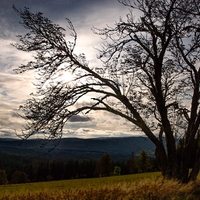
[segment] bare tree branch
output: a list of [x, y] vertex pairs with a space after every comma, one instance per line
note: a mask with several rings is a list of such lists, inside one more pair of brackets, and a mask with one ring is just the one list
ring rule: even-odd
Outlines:
[[[54, 24], [41, 13], [33, 14], [27, 7], [22, 10], [12, 7], [22, 20], [21, 24], [30, 32], [22, 36], [18, 36], [20, 42], [13, 45], [20, 50], [34, 53], [34, 60], [24, 65], [19, 66], [15, 71], [19, 73], [30, 70], [36, 70], [38, 74], [37, 92], [21, 106], [22, 116], [27, 122], [21, 136], [25, 139], [37, 133], [43, 133], [47, 141], [62, 137], [63, 130], [68, 124], [71, 117], [82, 113], [87, 114], [93, 111], [106, 111], [125, 119], [144, 132], [149, 139], [155, 144], [157, 157], [162, 174], [168, 178], [174, 178], [184, 182], [195, 179], [199, 170], [199, 154], [200, 150], [198, 145], [200, 116], [199, 110], [200, 88], [200, 29], [199, 0], [187, 0], [183, 1], [175, 0], [118, 0], [122, 4], [130, 9], [126, 21], [120, 19], [114, 27], [108, 26], [102, 29], [93, 28], [93, 32], [104, 37], [105, 41], [99, 53], [103, 64], [95, 68], [90, 66], [84, 54], [76, 55], [74, 51], [76, 47], [77, 35], [72, 23], [67, 18], [68, 29], [66, 30], [58, 25]], [[73, 74], [73, 80], [65, 82], [59, 80], [59, 76], [67, 71]], [[133, 16], [134, 11], [140, 12], [140, 17]], [[89, 100], [83, 104], [83, 98]], [[191, 157], [196, 157], [196, 161], [192, 161]], [[69, 30], [70, 34], [64, 35]], [[193, 169], [189, 173], [189, 167]], [[180, 140], [177, 146], [177, 139]]]

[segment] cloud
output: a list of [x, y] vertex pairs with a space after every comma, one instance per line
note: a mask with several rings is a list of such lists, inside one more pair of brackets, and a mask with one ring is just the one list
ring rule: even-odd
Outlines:
[[72, 122], [68, 121], [64, 128], [64, 132], [63, 137], [73, 137], [86, 138], [107, 137], [120, 137], [138, 135], [142, 135], [144, 134], [140, 131], [135, 132], [132, 128], [133, 128], [131, 123], [130, 123], [126, 120], [118, 116], [111, 114], [108, 112], [99, 111], [97, 112], [92, 112], [87, 115], [91, 120], [90, 120], [83, 122], [75, 121], [75, 120]]
[[109, 130], [106, 131], [102, 130], [98, 130], [94, 128], [87, 129], [81, 128], [80, 128], [75, 131], [71, 130], [66, 131], [63, 133], [63, 137], [68, 137], [85, 138], [91, 138], [108, 137], [127, 137], [135, 135], [140, 136], [144, 136], [144, 133], [138, 131], [133, 133], [132, 131], [123, 131]]
[[[100, 45], [102, 41], [99, 35], [95, 35], [91, 30], [92, 25], [98, 28], [103, 28], [107, 24], [112, 26], [118, 20], [120, 16], [124, 17], [128, 10], [116, 0], [58, 0], [54, 1], [38, 0], [22, 0], [18, 1], [14, 0], [0, 1], [0, 21], [1, 25], [0, 30], [0, 41], [1, 45], [0, 54], [0, 109], [1, 113], [0, 118], [0, 133], [2, 137], [16, 136], [13, 130], [21, 128], [24, 122], [16, 113], [18, 112], [18, 107], [26, 101], [26, 99], [30, 98], [29, 94], [35, 91], [35, 88], [32, 83], [36, 82], [34, 77], [35, 73], [32, 71], [21, 74], [14, 74], [13, 69], [21, 64], [25, 64], [32, 59], [32, 54], [19, 51], [9, 44], [17, 42], [16, 35], [23, 34], [28, 31], [19, 24], [20, 18], [12, 9], [12, 5], [22, 9], [26, 6], [30, 8], [31, 12], [42, 12], [44, 16], [49, 18], [54, 22], [66, 28], [66, 24], [65, 17], [69, 18], [72, 22], [78, 34], [76, 53], [85, 53], [91, 67], [92, 66], [102, 65], [96, 58], [97, 51], [93, 48], [101, 48]], [[71, 118], [64, 127], [64, 136], [77, 137], [91, 137], [114, 136], [123, 136], [131, 134], [132, 125], [123, 119], [105, 112], [91, 112], [86, 117], [78, 115]], [[70, 39], [66, 34], [66, 40]]]
[[15, 131], [11, 129], [4, 128], [0, 126], [0, 134], [1, 138], [17, 138]]
[[0, 103], [1, 101], [0, 108], [1, 113], [0, 116], [0, 127], [11, 129], [13, 130], [22, 128], [22, 123], [24, 123], [24, 121], [15, 113], [19, 112], [18, 108], [20, 104], [23, 104], [28, 97], [29, 99], [29, 96], [30, 92], [35, 90], [31, 82], [31, 78], [30, 74], [26, 74], [22, 75], [3, 73], [0, 73]]
[[77, 115], [75, 115], [73, 116], [68, 120], [71, 122], [86, 122], [92, 120], [88, 117]]
[[22, 34], [28, 31], [19, 24], [20, 18], [12, 9], [12, 5], [15, 5], [19, 10], [21, 7], [22, 11], [26, 5], [33, 13], [42, 12], [44, 16], [49, 18], [55, 23], [57, 23], [65, 28], [66, 28], [66, 23], [65, 18], [69, 18], [72, 22], [78, 34], [78, 39], [77, 44], [79, 47], [78, 52], [84, 52], [88, 55], [89, 59], [96, 55], [93, 48], [99, 45], [101, 40], [100, 36], [92, 34], [91, 27], [94, 26], [99, 28], [103, 27], [107, 24], [113, 25], [119, 18], [119, 12], [121, 16], [125, 16], [127, 9], [123, 6], [116, 0], [72, 0], [59, 0], [55, 1], [37, 0], [21, 0], [19, 1], [11, 0], [6, 1], [0, 1], [0, 10], [1, 16], [0, 20], [1, 24], [0, 31], [0, 38], [5, 39], [16, 40], [15, 35]]
[[17, 74], [1, 73], [0, 74], [1, 79], [0, 80], [0, 94], [1, 94], [0, 98], [3, 98], [1, 102], [5, 102], [7, 103], [11, 102], [8, 100], [12, 100], [12, 102], [24, 102], [31, 92], [35, 91], [35, 87], [33, 86], [33, 82], [35, 81], [34, 77], [34, 73], [28, 72], [21, 75]]

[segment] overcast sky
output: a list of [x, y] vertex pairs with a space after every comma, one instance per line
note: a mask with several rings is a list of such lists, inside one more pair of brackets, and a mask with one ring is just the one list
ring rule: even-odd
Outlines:
[[[42, 12], [45, 17], [47, 17], [54, 22], [59, 24], [65, 28], [66, 27], [65, 18], [69, 18], [72, 22], [77, 32], [78, 36], [77, 51], [81, 53], [85, 53], [90, 65], [97, 65], [96, 55], [99, 53], [94, 49], [100, 47], [101, 41], [100, 36], [93, 34], [91, 30], [92, 25], [98, 28], [103, 28], [106, 24], [112, 25], [119, 20], [119, 17], [125, 18], [125, 14], [128, 12], [127, 8], [122, 5], [116, 0], [0, 0], [0, 46], [1, 44], [0, 53], [0, 128], [0, 137], [15, 137], [15, 130], [19, 130], [23, 123], [16, 113], [17, 113], [19, 106], [24, 103], [29, 96], [30, 93], [34, 92], [34, 87], [32, 83], [35, 81], [33, 72], [29, 72], [19, 75], [14, 73], [13, 69], [23, 63], [24, 64], [31, 59], [31, 55], [28, 55], [15, 49], [10, 43], [17, 42], [16, 35], [25, 33], [24, 28], [19, 24], [20, 18], [12, 9], [12, 5], [22, 9], [26, 7], [30, 8], [31, 12]], [[92, 114], [88, 120], [78, 117], [72, 118], [66, 128], [72, 132], [71, 134], [65, 136], [76, 137], [83, 137], [120, 136], [132, 135], [131, 125], [124, 120], [116, 116], [113, 116], [108, 113], [97, 112]]]

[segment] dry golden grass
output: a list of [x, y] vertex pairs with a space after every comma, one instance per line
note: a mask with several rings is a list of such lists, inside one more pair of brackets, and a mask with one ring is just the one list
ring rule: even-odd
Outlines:
[[67, 188], [69, 189], [62, 188], [58, 190], [51, 190], [51, 188], [45, 188], [42, 190], [37, 191], [37, 190], [31, 192], [30, 190], [14, 194], [10, 194], [6, 193], [3, 196], [2, 194], [0, 199], [5, 200], [196, 200], [200, 199], [200, 180], [187, 184], [188, 185], [178, 183], [178, 182], [170, 180], [164, 180], [161, 176], [156, 178], [149, 178], [132, 182], [124, 180], [124, 181], [116, 183], [105, 183], [98, 186], [89, 186], [89, 185], [78, 188]]

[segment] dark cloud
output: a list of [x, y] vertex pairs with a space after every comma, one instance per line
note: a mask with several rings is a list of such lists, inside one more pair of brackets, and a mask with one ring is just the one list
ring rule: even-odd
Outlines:
[[[28, 7], [33, 13], [37, 12], [41, 12], [47, 17], [55, 22], [56, 21], [64, 20], [65, 18], [69, 18], [73, 22], [80, 22], [79, 24], [80, 26], [85, 19], [85, 24], [88, 20], [87, 16], [93, 15], [94, 17], [100, 13], [104, 12], [104, 9], [109, 7], [113, 8], [120, 7], [124, 7], [116, 0], [72, 0], [48, 0], [50, 1], [44, 0], [1, 0], [0, 3], [0, 22], [1, 26], [0, 31], [0, 37], [3, 38], [9, 37], [11, 33], [16, 32], [20, 35], [20, 32], [25, 31], [18, 25], [20, 20], [20, 19], [17, 15], [12, 8], [13, 5], [19, 9], [24, 9], [24, 7]], [[95, 24], [90, 24], [90, 26], [97, 25]]]
[[13, 136], [13, 132], [12, 132], [8, 130], [0, 130], [0, 133], [1, 137], [8, 137], [8, 138]]
[[76, 115], [72, 116], [69, 120], [71, 122], [87, 122], [91, 120], [89, 117], [82, 116], [78, 115]]
[[9, 128], [5, 126], [6, 127], [2, 127], [0, 124], [0, 138], [16, 138], [17, 136], [16, 137], [16, 133], [15, 129]]
[[[30, 98], [29, 94], [35, 91], [35, 87], [31, 84], [35, 81], [33, 71], [18, 75], [14, 74], [12, 70], [21, 64], [25, 64], [32, 59], [32, 54], [28, 54], [19, 51], [9, 44], [18, 42], [16, 35], [23, 34], [28, 31], [19, 24], [20, 18], [13, 10], [12, 7], [14, 5], [18, 8], [24, 9], [24, 7], [28, 7], [32, 13], [42, 12], [44, 16], [63, 27], [67, 29], [65, 18], [69, 18], [72, 22], [77, 32], [78, 36], [76, 51], [77, 54], [84, 52], [91, 66], [97, 66], [98, 62], [96, 58], [96, 54], [93, 47], [100, 48], [101, 40], [99, 35], [94, 35], [91, 29], [92, 25], [98, 28], [103, 28], [107, 24], [112, 26], [118, 20], [120, 16], [124, 17], [127, 12], [127, 8], [123, 6], [116, 0], [34, 0], [0, 0], [0, 41], [1, 45], [0, 54], [0, 108], [1, 112], [0, 119], [0, 135], [8, 137], [14, 134], [13, 130], [21, 129], [21, 125], [25, 122], [14, 112], [18, 112], [17, 108], [24, 103], [27, 98]], [[64, 129], [67, 130], [77, 131], [75, 134], [85, 137], [89, 137], [90, 134], [94, 134], [94, 136], [99, 136], [108, 129], [114, 131], [122, 128], [121, 123], [113, 116], [102, 114], [100, 111], [94, 114], [90, 113], [89, 118], [82, 115], [77, 115], [70, 118], [69, 123], [66, 124]], [[75, 106], [83, 106], [80, 104], [87, 104], [90, 102], [80, 102]], [[66, 41], [68, 36], [66, 32]]]
[[87, 129], [83, 129], [84, 132], [90, 132], [92, 130]]

